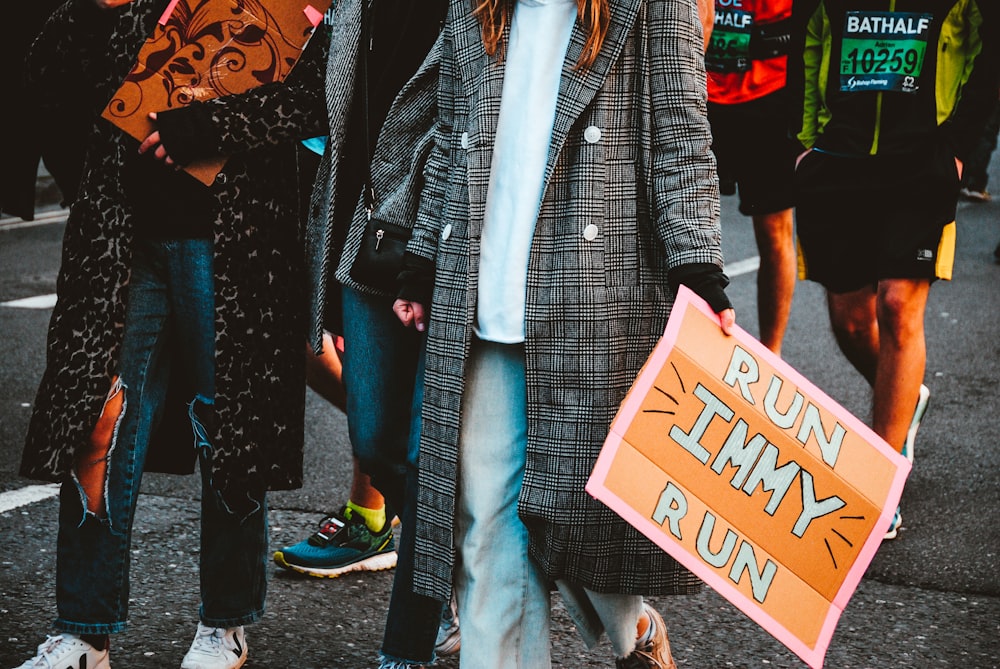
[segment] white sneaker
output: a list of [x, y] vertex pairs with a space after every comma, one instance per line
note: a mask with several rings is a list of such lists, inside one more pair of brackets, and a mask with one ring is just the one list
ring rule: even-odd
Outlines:
[[37, 649], [37, 655], [15, 669], [110, 669], [109, 650], [98, 650], [88, 643], [82, 640], [79, 636], [67, 633], [49, 637]]
[[929, 388], [921, 383], [919, 391], [918, 399], [907, 435], [901, 453], [908, 459], [911, 464], [914, 462], [914, 444], [916, 435], [928, 407], [930, 394]]
[[884, 536], [884, 540], [892, 540], [896, 538], [901, 527], [902, 517], [898, 506], [888, 530]]
[[243, 627], [223, 628], [208, 627], [199, 622], [198, 629], [192, 645], [182, 661], [181, 669], [236, 669], [243, 666], [247, 658], [247, 646]]

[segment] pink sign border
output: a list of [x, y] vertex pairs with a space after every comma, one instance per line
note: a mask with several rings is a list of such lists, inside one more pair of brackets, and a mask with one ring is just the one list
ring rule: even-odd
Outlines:
[[[882, 455], [894, 463], [897, 467], [883, 510], [832, 602], [814, 647], [808, 646], [734, 586], [692, 555], [651, 521], [620, 499], [603, 484], [623, 439], [617, 426], [630, 424], [639, 411], [643, 400], [655, 381], [655, 373], [640, 373], [610, 428], [610, 432], [586, 488], [587, 492], [604, 503], [662, 548], [679, 562], [787, 647], [814, 669], [821, 668], [839, 618], [877, 551], [894, 515], [911, 466], [908, 460], [892, 448], [868, 427], [739, 326], [735, 326], [733, 335], [740, 345], [775, 368], [851, 429], [860, 434]], [[677, 341], [684, 314], [688, 308], [694, 308], [716, 321], [718, 317], [705, 302], [682, 284], [679, 289], [665, 332], [646, 364], [645, 370], [658, 370], [663, 366]]]

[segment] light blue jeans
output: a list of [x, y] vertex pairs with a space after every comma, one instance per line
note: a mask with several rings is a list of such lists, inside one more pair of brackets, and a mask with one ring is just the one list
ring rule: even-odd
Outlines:
[[86, 512], [84, 492], [75, 480], [62, 484], [57, 549], [57, 630], [79, 634], [108, 634], [125, 630], [128, 609], [130, 554], [133, 520], [150, 438], [160, 418], [168, 383], [173, 375], [184, 375], [192, 433], [191, 442], [176, 444], [179, 449], [197, 449], [202, 473], [201, 560], [201, 622], [214, 627], [229, 627], [254, 622], [263, 616], [267, 571], [267, 509], [265, 499], [258, 500], [259, 508], [244, 519], [230, 512], [210, 486], [208, 461], [212, 449], [197, 414], [210, 409], [214, 401], [214, 315], [213, 242], [209, 240], [137, 241], [132, 267], [127, 314], [118, 371], [125, 402], [109, 451], [103, 517]]
[[[538, 565], [528, 555], [528, 531], [518, 516], [517, 504], [525, 470], [527, 438], [525, 359], [523, 346], [474, 340], [471, 349], [464, 392], [459, 447], [459, 475], [455, 525], [456, 562], [455, 583], [463, 646], [475, 652], [460, 654], [461, 669], [550, 668], [550, 583]], [[594, 593], [579, 586], [561, 581], [559, 586], [571, 615], [589, 646], [606, 630], [618, 656], [628, 655], [635, 647], [636, 626], [642, 609], [642, 597]]]

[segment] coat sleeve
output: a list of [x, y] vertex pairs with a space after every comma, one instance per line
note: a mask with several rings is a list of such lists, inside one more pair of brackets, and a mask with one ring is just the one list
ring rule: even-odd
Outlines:
[[66, 204], [75, 199], [83, 172], [87, 142], [106, 99], [98, 93], [110, 68], [108, 43], [120, 10], [99, 10], [92, 0], [71, 0], [62, 4], [52, 13], [31, 45], [25, 60], [24, 79], [27, 126], [20, 131], [28, 133], [39, 150], [47, 168], [55, 179]]
[[[120, 9], [100, 10], [92, 0], [69, 0], [53, 12], [30, 47], [26, 60], [25, 81], [31, 103], [41, 111], [63, 110], [70, 106], [84, 112], [93, 114], [100, 108], [94, 90], [95, 85], [106, 77], [108, 66], [108, 42]], [[83, 102], [90, 103], [84, 111]]]
[[820, 81], [824, 46], [824, 40], [828, 38], [826, 26], [826, 16], [821, 2], [806, 22], [804, 30], [801, 69], [801, 85], [796, 87], [796, 98], [795, 105], [799, 112], [798, 117], [797, 138], [804, 149], [809, 149], [814, 146], [820, 131], [819, 115], [823, 97]]
[[707, 96], [700, 27], [695, 2], [691, 0], [650, 0], [648, 22], [652, 127], [651, 164], [649, 168], [650, 201], [657, 231], [666, 249], [669, 269], [693, 263], [713, 263], [721, 267], [720, 202], [714, 155], [711, 151], [711, 133], [707, 117]]
[[288, 142], [326, 134], [327, 130], [323, 80], [329, 36], [322, 30], [317, 30], [307, 45], [301, 58], [284, 81], [265, 84], [244, 93], [229, 95], [158, 114], [157, 124], [164, 146], [172, 157], [183, 165], [197, 159], [221, 155], [230, 156], [264, 147], [272, 147]]

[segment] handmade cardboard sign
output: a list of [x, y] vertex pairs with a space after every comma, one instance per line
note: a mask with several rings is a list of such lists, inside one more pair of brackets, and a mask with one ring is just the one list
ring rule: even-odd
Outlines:
[[586, 489], [600, 499], [813, 667], [820, 668], [839, 617], [876, 551], [896, 510], [910, 464], [862, 423], [743, 330], [726, 337], [709, 306], [682, 285], [665, 332], [620, 408]]
[[[101, 115], [138, 140], [143, 141], [154, 129], [149, 113], [180, 107], [194, 102], [246, 91], [266, 83], [283, 80], [292, 69], [332, 0], [172, 0], [151, 35], [141, 48], [135, 65]], [[189, 164], [184, 169], [206, 185], [210, 184], [226, 162], [224, 157]]]

